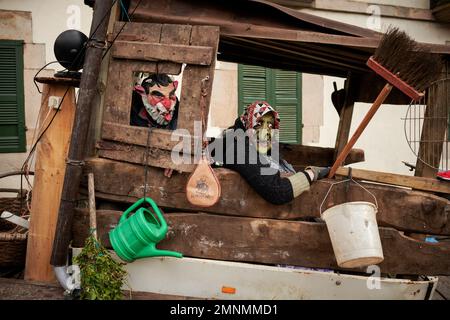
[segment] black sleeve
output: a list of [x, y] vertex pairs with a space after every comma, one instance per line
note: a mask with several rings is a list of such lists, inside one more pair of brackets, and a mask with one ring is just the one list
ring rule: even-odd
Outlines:
[[[281, 205], [289, 202], [293, 200], [293, 191], [291, 183], [287, 178], [281, 177], [279, 172], [269, 175], [263, 175], [261, 170], [265, 167], [260, 163], [252, 164], [247, 161], [243, 164], [237, 164], [235, 160], [233, 163], [224, 163], [224, 167], [231, 169], [239, 173], [256, 192], [267, 201], [276, 205]], [[231, 148], [235, 148], [235, 143], [231, 143], [227, 141], [225, 149], [229, 151]], [[248, 141], [246, 141], [246, 153], [248, 149]], [[245, 158], [248, 159], [248, 153]], [[234, 138], [232, 142], [235, 142]]]
[[286, 178], [282, 178], [278, 172], [272, 175], [261, 175], [261, 166], [257, 164], [242, 164], [238, 165], [232, 164], [234, 165], [224, 165], [227, 167], [239, 173], [256, 192], [267, 201], [276, 205], [281, 205], [289, 202], [293, 200], [293, 190], [290, 181]]

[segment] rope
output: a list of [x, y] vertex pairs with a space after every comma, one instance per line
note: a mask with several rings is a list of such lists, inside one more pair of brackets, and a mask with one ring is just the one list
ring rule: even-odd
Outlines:
[[207, 116], [205, 115], [207, 106], [206, 103], [206, 97], [208, 96], [207, 83], [211, 77], [207, 76], [201, 80], [201, 93], [200, 106], [201, 110], [202, 130], [203, 128], [204, 132], [202, 135], [202, 153], [204, 153], [206, 148], [208, 145], [208, 140], [206, 136], [207, 122]]
[[351, 178], [349, 179], [348, 179], [333, 183], [330, 183], [325, 181], [319, 180], [319, 182], [321, 182], [326, 183], [331, 185], [326, 194], [321, 204], [319, 209], [320, 213], [320, 216], [322, 216], [322, 208], [331, 190], [335, 185], [347, 182], [353, 182], [359, 186], [367, 192], [373, 197], [375, 201], [375, 205], [378, 210], [378, 205], [377, 200], [373, 193], [371, 192], [359, 183], [352, 178]]
[[148, 167], [148, 158], [150, 142], [151, 133], [153, 129], [153, 127], [149, 126], [148, 129], [148, 134], [147, 139], [145, 156], [144, 161], [144, 185], [143, 196], [144, 200], [146, 198], [147, 190], [147, 185]]

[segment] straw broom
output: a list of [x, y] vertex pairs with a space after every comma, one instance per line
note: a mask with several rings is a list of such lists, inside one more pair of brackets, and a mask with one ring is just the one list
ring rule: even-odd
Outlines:
[[385, 86], [354, 133], [337, 158], [329, 173], [328, 178], [332, 178], [338, 168], [344, 161], [352, 148], [378, 109], [388, 96], [394, 86], [415, 101], [423, 97], [425, 89], [433, 82], [437, 80], [442, 69], [442, 61], [439, 56], [430, 53], [421, 48], [418, 43], [411, 39], [405, 32], [401, 31], [397, 28], [390, 28], [387, 33], [383, 36], [377, 49], [372, 57], [367, 61], [367, 65], [375, 72], [387, 81]]

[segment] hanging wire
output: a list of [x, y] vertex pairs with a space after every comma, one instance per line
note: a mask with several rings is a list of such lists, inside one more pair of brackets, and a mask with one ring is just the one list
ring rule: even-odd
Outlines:
[[[46, 132], [53, 122], [61, 107], [68, 92], [71, 87], [68, 87], [60, 101], [58, 106], [52, 117], [47, 125], [44, 130], [42, 130], [39, 136], [33, 144], [26, 159], [22, 164], [21, 171], [28, 172], [29, 168], [29, 164], [30, 160], [34, 153], [38, 144]], [[85, 43], [84, 47], [80, 50], [75, 58], [72, 62], [72, 66], [79, 57], [79, 56], [85, 52], [88, 43], [93, 40], [96, 33], [106, 18], [109, 18], [111, 10], [118, 0], [114, 0], [111, 5], [94, 30], [88, 39]], [[106, 54], [113, 45], [117, 38], [120, 34], [126, 25], [132, 19], [127, 15], [128, 21], [125, 22], [115, 37], [111, 42], [105, 53], [102, 57], [102, 61], [105, 58]], [[59, 61], [53, 61], [48, 63], [39, 70], [34, 76], [33, 80], [38, 92], [42, 94], [36, 82], [36, 78], [41, 71], [46, 67], [51, 64], [58, 62]], [[20, 176], [20, 188], [23, 189], [23, 178], [24, 176], [23, 172]], [[140, 0], [136, 6], [131, 14], [132, 17], [134, 13], [139, 6], [142, 0]], [[122, 8], [125, 8], [121, 0], [119, 0]], [[28, 175], [26, 173], [26, 179], [29, 185]], [[20, 210], [22, 210], [22, 200]]]

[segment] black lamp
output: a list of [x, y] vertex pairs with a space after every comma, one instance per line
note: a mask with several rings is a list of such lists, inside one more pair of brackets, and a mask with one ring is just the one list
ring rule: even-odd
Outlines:
[[54, 53], [56, 58], [61, 65], [67, 69], [67, 71], [59, 71], [53, 76], [58, 77], [81, 78], [81, 72], [78, 71], [83, 68], [83, 66], [85, 55], [85, 48], [88, 37], [83, 33], [77, 30], [71, 29], [63, 32], [56, 38], [54, 45]]

